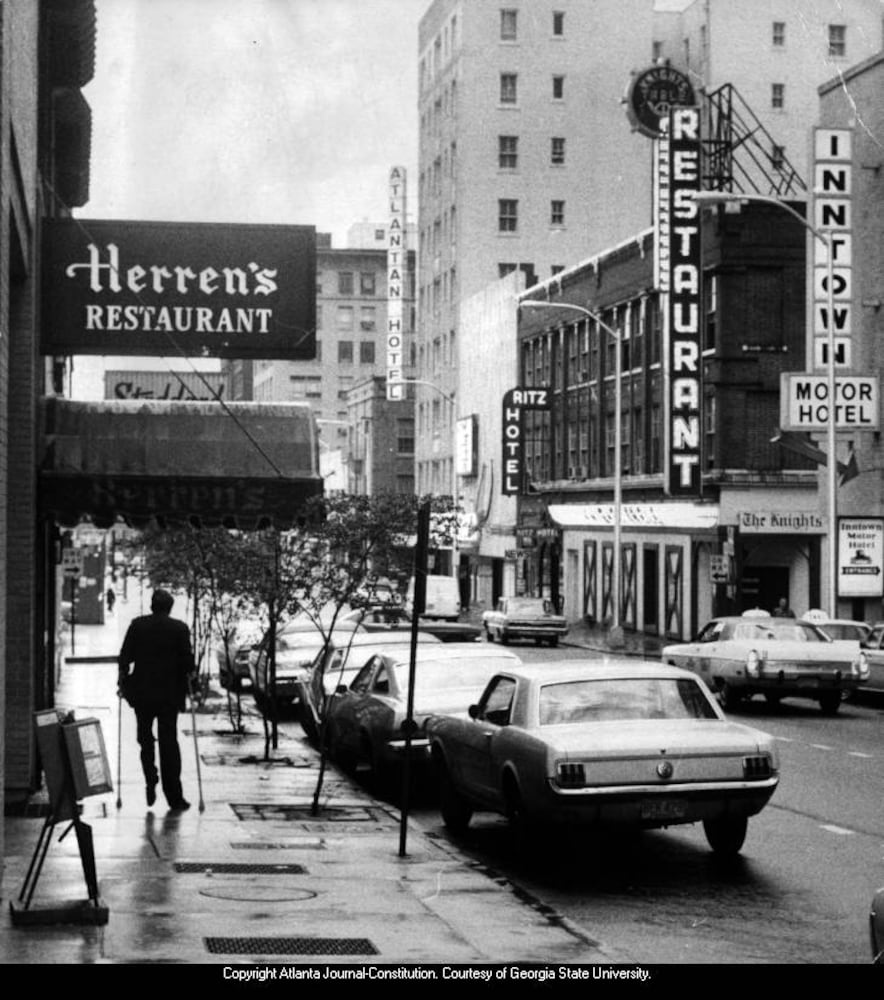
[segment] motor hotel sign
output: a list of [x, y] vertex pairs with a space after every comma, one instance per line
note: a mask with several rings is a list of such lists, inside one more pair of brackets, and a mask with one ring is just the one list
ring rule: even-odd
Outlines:
[[840, 597], [880, 597], [884, 591], [882, 580], [884, 564], [884, 520], [877, 518], [841, 518], [839, 522], [837, 588]]
[[43, 251], [41, 353], [57, 355], [79, 354], [309, 360], [315, 359], [315, 316], [316, 260], [314, 227], [51, 219], [43, 221]]
[[[827, 429], [829, 416], [828, 398], [829, 394], [828, 376], [792, 373], [781, 373], [780, 402], [781, 406], [780, 425], [785, 429], [799, 431], [821, 431]], [[873, 376], [838, 376], [835, 380], [835, 416], [836, 428], [840, 430], [857, 429], [877, 430], [879, 426], [879, 415], [880, 407], [878, 378]]]

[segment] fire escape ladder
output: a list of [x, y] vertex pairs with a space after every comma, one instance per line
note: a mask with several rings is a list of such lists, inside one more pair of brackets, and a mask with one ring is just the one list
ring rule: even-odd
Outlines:
[[727, 84], [705, 95], [703, 111], [706, 122], [703, 171], [704, 183], [708, 189], [753, 193], [779, 197], [801, 197], [806, 191], [806, 184], [786, 156], [783, 147], [779, 146], [733, 85]]

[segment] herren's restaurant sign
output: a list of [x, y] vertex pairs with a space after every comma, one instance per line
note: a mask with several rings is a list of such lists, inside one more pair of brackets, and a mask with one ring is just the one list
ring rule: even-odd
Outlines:
[[316, 240], [314, 227], [51, 219], [43, 222], [41, 353], [49, 355], [72, 355], [167, 356], [305, 360], [315, 359]]

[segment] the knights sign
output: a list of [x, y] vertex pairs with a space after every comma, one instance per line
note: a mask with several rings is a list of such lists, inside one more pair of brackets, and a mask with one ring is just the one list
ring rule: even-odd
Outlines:
[[305, 360], [315, 359], [316, 240], [314, 227], [51, 219], [43, 222], [41, 353], [51, 355], [167, 356]]

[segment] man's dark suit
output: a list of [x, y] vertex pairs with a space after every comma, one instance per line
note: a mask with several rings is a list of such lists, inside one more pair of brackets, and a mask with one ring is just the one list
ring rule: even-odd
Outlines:
[[141, 761], [150, 801], [150, 792], [157, 782], [153, 728], [153, 720], [157, 719], [157, 741], [159, 745], [160, 770], [159, 775], [165, 797], [173, 809], [183, 802], [181, 779], [181, 759], [177, 736], [177, 714], [185, 708], [188, 678], [195, 669], [189, 629], [184, 622], [170, 617], [168, 613], [157, 612], [131, 620], [118, 659], [120, 680], [127, 677], [131, 663], [135, 668], [126, 683], [126, 697], [136, 712], [138, 741], [141, 749]]

